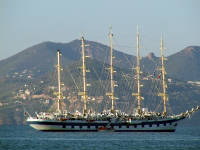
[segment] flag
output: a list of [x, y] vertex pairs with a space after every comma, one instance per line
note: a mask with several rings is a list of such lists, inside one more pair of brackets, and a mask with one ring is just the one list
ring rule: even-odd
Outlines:
[[160, 79], [162, 74], [161, 71], [159, 75], [158, 74], [158, 79]]

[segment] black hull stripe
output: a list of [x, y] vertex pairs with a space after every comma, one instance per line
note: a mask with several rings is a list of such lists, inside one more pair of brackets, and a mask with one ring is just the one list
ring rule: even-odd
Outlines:
[[116, 130], [113, 132], [175, 132], [175, 129], [171, 130]]
[[[41, 130], [39, 131], [48, 132], [111, 132], [113, 131], [107, 130], [109, 131], [105, 130], [101, 131], [95, 130]], [[171, 130], [114, 130], [113, 132], [175, 132], [175, 129]]]
[[39, 131], [48, 132], [97, 132], [99, 130], [41, 130]]

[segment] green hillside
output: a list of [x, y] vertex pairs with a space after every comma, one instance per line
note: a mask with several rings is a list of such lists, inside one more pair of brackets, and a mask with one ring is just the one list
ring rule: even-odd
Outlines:
[[[83, 104], [80, 96], [78, 96], [78, 92], [82, 91], [81, 54], [80, 40], [74, 40], [74, 41], [67, 43], [44, 42], [26, 49], [23, 51], [7, 59], [0, 61], [0, 124], [11, 124], [15, 123], [20, 124], [24, 123], [24, 111], [27, 111], [31, 114], [42, 111], [51, 111], [55, 110], [55, 103], [56, 99], [54, 94], [57, 88], [56, 71], [56, 53], [57, 49], [60, 49], [62, 53], [61, 62], [63, 68], [62, 77], [62, 81], [64, 85], [62, 88], [65, 98], [63, 101], [63, 109], [72, 112], [78, 111], [82, 112]], [[191, 46], [173, 55], [169, 56], [166, 64], [169, 101], [168, 113], [178, 113], [183, 112], [197, 105], [200, 105], [200, 88], [198, 80], [200, 80], [200, 57], [200, 46]], [[90, 46], [86, 48], [86, 55], [91, 56], [87, 61], [87, 67], [90, 71], [87, 75], [87, 81], [92, 85], [88, 87], [88, 93], [89, 97], [88, 106], [92, 111], [100, 112], [105, 109], [110, 109], [111, 105], [111, 102], [108, 96], [104, 96], [110, 91], [109, 66], [109, 47], [99, 43], [90, 41], [85, 42]], [[115, 93], [118, 98], [115, 105], [116, 109], [119, 109], [128, 113], [132, 113], [137, 106], [137, 102], [131, 94], [136, 91], [135, 84], [135, 73], [132, 69], [135, 65], [136, 60], [135, 57], [115, 50], [114, 53], [115, 58], [114, 61], [116, 73], [114, 74], [114, 78], [116, 81]], [[141, 91], [144, 98], [142, 105], [152, 111], [162, 111], [162, 100], [156, 95], [161, 91], [160, 81], [157, 77], [159, 73], [158, 68], [160, 65], [160, 58], [155, 56], [152, 52], [148, 56], [141, 59], [141, 68], [143, 72], [141, 81], [143, 85]], [[190, 80], [193, 82], [188, 82]]]
[[[29, 112], [30, 114], [34, 114], [34, 112], [47, 111], [51, 111], [55, 109], [54, 104], [56, 99], [53, 93], [56, 91], [56, 71], [49, 72], [39, 78], [35, 79], [29, 77], [29, 72], [22, 77], [20, 73], [14, 76], [12, 80], [9, 78], [1, 78], [1, 85], [7, 85], [0, 88], [1, 93], [0, 98], [0, 102], [4, 105], [0, 107], [0, 124], [9, 124], [16, 123], [20, 124], [24, 122], [24, 115], [23, 117], [24, 110]], [[110, 109], [111, 105], [110, 99], [106, 96], [106, 92], [109, 92], [110, 86], [108, 65], [92, 59], [87, 60], [87, 68], [91, 71], [87, 75], [87, 81], [92, 85], [88, 87], [89, 102], [88, 100], [88, 108], [93, 111], [100, 112], [105, 109]], [[169, 102], [168, 113], [180, 113], [200, 104], [199, 95], [200, 97], [200, 87], [170, 78], [168, 84]], [[82, 113], [83, 103], [78, 95], [78, 92], [82, 91], [81, 68], [80, 70], [81, 62], [77, 60], [76, 62], [63, 68], [62, 76], [62, 80], [64, 84], [62, 88], [64, 96], [65, 96], [63, 108], [71, 112], [80, 111]], [[118, 85], [115, 89], [116, 95], [120, 100], [116, 100], [115, 108], [131, 114], [137, 106], [136, 99], [130, 95], [136, 90], [134, 77], [135, 73], [130, 69], [123, 69], [115, 67], [116, 73], [114, 77]], [[142, 73], [142, 84], [144, 85], [141, 92], [144, 97], [144, 101], [142, 103], [143, 107], [147, 107], [149, 110], [162, 112], [162, 100], [156, 94], [161, 90], [160, 81], [156, 76], [151, 76], [146, 73]]]

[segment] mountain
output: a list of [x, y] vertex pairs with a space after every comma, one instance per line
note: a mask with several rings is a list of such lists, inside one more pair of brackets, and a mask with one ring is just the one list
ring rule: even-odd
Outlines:
[[[200, 79], [200, 46], [189, 46], [179, 52], [174, 54], [167, 57], [167, 61], [165, 62], [167, 74], [167, 76], [178, 79], [178, 80], [189, 81], [199, 81]], [[145, 72], [153, 73], [156, 69], [157, 70], [161, 63], [160, 60], [160, 58], [155, 56], [154, 53], [149, 53], [147, 56], [142, 58], [141, 61], [142, 70]]]
[[[50, 72], [38, 78], [29, 78], [29, 74], [16, 74], [14, 78], [6, 77], [0, 80], [0, 104], [0, 124], [21, 124], [25, 121], [24, 114], [24, 110], [34, 115], [34, 112], [41, 112], [55, 110], [54, 104], [56, 99], [54, 94], [57, 88], [56, 72]], [[88, 104], [88, 108], [94, 111], [100, 112], [105, 109], [109, 109], [111, 106], [111, 102], [106, 93], [110, 91], [109, 70], [105, 68], [110, 67], [96, 60], [90, 59], [87, 62], [87, 69], [91, 71], [87, 75], [87, 81], [92, 85], [88, 87], [88, 93], [89, 99]], [[176, 113], [184, 112], [200, 104], [199, 98], [200, 96], [200, 87], [196, 85], [186, 83], [182, 81], [178, 81], [174, 79], [170, 80], [167, 79], [169, 100], [168, 112], [178, 114]], [[64, 83], [62, 90], [64, 97], [65, 109], [70, 112], [74, 112], [77, 110], [82, 112], [83, 102], [78, 94], [78, 92], [82, 91], [81, 71], [80, 67], [82, 61], [78, 61], [67, 66], [63, 67], [62, 78], [62, 83]], [[132, 73], [132, 70], [115, 67], [117, 73], [113, 76], [118, 86], [115, 89], [115, 96], [119, 98], [116, 102], [116, 108], [128, 113], [132, 113], [137, 106], [137, 103], [135, 99], [131, 94], [136, 91], [136, 86], [134, 78], [135, 74]], [[156, 95], [161, 91], [160, 78], [150, 76], [146, 73], [142, 73], [141, 80], [143, 86], [141, 89], [142, 96], [144, 97], [144, 101], [142, 101], [142, 106], [152, 111], [162, 112], [163, 104], [161, 98]], [[197, 118], [193, 123], [196, 124], [200, 122]], [[196, 114], [199, 116], [200, 112]]]
[[191, 46], [187, 47], [181, 51], [168, 57], [167, 66], [166, 64], [169, 76], [171, 76], [178, 79], [188, 81], [186, 80], [190, 80], [195, 81], [200, 80], [200, 46]]
[[74, 42], [67, 44], [48, 42], [44, 42], [26, 49], [23, 51], [7, 59], [1, 61], [0, 64], [0, 68], [1, 76], [16, 72], [21, 72], [24, 70], [31, 70], [36, 75], [40, 75], [45, 73], [51, 70], [53, 65], [56, 64], [56, 60], [55, 53], [57, 49], [61, 49], [65, 56], [67, 56], [68, 57], [63, 57], [63, 62], [72, 62], [80, 58], [80, 53], [79, 53], [77, 48], [76, 47], [81, 45], [75, 45], [78, 44], [75, 40]]
[[[80, 76], [81, 72], [80, 68], [81, 64], [81, 40], [74, 40], [74, 41], [67, 43], [44, 42], [26, 49], [23, 51], [7, 59], [0, 61], [0, 124], [10, 124], [15, 123], [20, 124], [24, 122], [23, 114], [25, 110], [31, 113], [42, 111], [51, 110], [55, 100], [54, 94], [57, 85], [55, 68], [56, 62], [56, 50], [60, 49], [62, 53], [61, 61], [64, 71], [62, 72], [63, 76], [62, 80], [64, 84], [63, 91], [66, 98], [64, 101], [68, 111], [75, 111], [75, 107], [80, 112], [83, 104], [77, 92], [81, 91], [81, 80]], [[200, 96], [200, 87], [196, 84], [190, 83], [192, 84], [180, 80], [200, 80], [197, 74], [200, 70], [198, 66], [200, 60], [199, 57], [200, 47], [191, 46], [173, 55], [169, 56], [166, 65], [168, 84], [169, 101], [172, 112], [177, 113], [185, 111], [195, 106], [200, 104], [199, 98]], [[89, 107], [97, 111], [110, 108], [110, 101], [105, 93], [109, 91], [110, 82], [109, 79], [109, 47], [99, 43], [90, 41], [85, 42], [89, 45], [86, 49], [86, 54], [91, 57], [87, 60], [87, 66], [90, 71], [88, 74], [88, 82], [91, 83], [91, 87], [88, 87], [89, 99]], [[117, 72], [114, 77], [118, 85], [116, 88], [116, 95], [119, 99], [116, 103], [117, 108], [130, 113], [136, 106], [135, 98], [133, 98], [131, 94], [134, 90], [134, 77], [135, 73], [132, 69], [135, 65], [136, 61], [136, 57], [114, 50], [115, 60], [114, 58], [115, 69]], [[160, 80], [156, 77], [159, 73], [158, 68], [160, 65], [160, 58], [155, 56], [152, 52], [141, 59], [141, 67], [143, 72], [142, 77], [142, 82], [144, 86], [141, 91], [145, 98], [143, 105], [151, 110], [156, 110], [161, 111], [163, 107], [155, 107], [158, 106], [162, 106], [162, 101], [157, 95], [160, 88]], [[184, 71], [189, 71], [189, 73], [185, 75]], [[188, 75], [192, 72], [193, 76]], [[185, 66], [182, 66], [183, 62]]]
[[[52, 67], [55, 63], [56, 65], [56, 60], [55, 53], [58, 48], [62, 51], [62, 60], [63, 64], [67, 65], [72, 63], [78, 60], [80, 60], [81, 54], [81, 41], [79, 40], [75, 40], [69, 43], [64, 43], [44, 42], [26, 49], [23, 51], [15, 55], [4, 60], [0, 61], [0, 76], [3, 76], [11, 74], [17, 72], [21, 72], [25, 70], [31, 70], [35, 76], [42, 75], [50, 71], [52, 71]], [[89, 44], [89, 46], [86, 50], [92, 59], [95, 59], [100, 61], [104, 63], [109, 63], [109, 47], [99, 43], [90, 41], [86, 41], [86, 44]], [[132, 64], [135, 57], [118, 51], [114, 51], [114, 55], [116, 56], [116, 60], [115, 62], [116, 66], [124, 67], [129, 66]], [[126, 60], [128, 59], [129, 61]]]
[[[68, 43], [64, 43], [44, 42], [26, 49], [23, 51], [7, 59], [0, 61], [0, 76], [4, 76], [17, 72], [27, 71], [28, 70], [32, 72], [35, 77], [42, 75], [53, 70], [52, 65], [56, 64], [56, 60], [55, 53], [57, 49], [60, 49], [62, 53], [62, 61], [65, 66], [79, 60], [81, 56], [81, 40], [75, 40]], [[190, 46], [177, 53], [167, 57], [166, 65], [166, 69], [169, 76], [180, 80], [189, 81], [189, 80], [194, 81], [200, 80], [200, 67], [199, 69], [200, 61], [200, 46]], [[92, 58], [106, 64], [109, 64], [109, 56], [110, 52], [108, 46], [96, 42], [90, 41], [85, 42], [89, 45], [86, 49], [87, 54]], [[136, 63], [136, 57], [119, 51], [114, 49], [114, 58], [115, 56], [114, 62], [115, 66], [122, 68], [130, 69], [134, 67]], [[141, 59], [141, 67], [144, 72], [148, 72], [152, 74], [156, 70], [157, 70], [160, 65], [160, 58], [155, 56], [153, 53], [151, 53]]]

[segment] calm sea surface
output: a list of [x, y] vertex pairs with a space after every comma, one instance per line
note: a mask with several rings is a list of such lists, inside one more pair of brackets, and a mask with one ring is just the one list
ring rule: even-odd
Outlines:
[[166, 150], [200, 150], [200, 127], [178, 127], [176, 133], [115, 133], [111, 132], [89, 133], [51, 132], [43, 132], [37, 131], [28, 126], [0, 126], [0, 150], [105, 150]]

